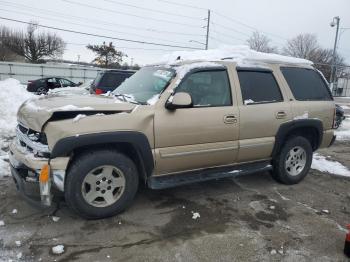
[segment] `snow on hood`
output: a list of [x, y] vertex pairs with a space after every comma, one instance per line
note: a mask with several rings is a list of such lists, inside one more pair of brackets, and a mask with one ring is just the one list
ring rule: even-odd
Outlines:
[[55, 112], [74, 112], [80, 114], [87, 112], [97, 112], [95, 113], [104, 112], [131, 112], [134, 108], [136, 104], [126, 103], [122, 102], [113, 97], [100, 96], [74, 95], [68, 96], [46, 96], [27, 100], [20, 108], [17, 115], [18, 121], [24, 125], [36, 131], [40, 131], [42, 127], [52, 116]]
[[158, 63], [161, 64], [172, 64], [183, 61], [190, 60], [215, 61], [225, 59], [230, 59], [242, 65], [246, 64], [250, 61], [267, 62], [284, 63], [303, 64], [310, 65], [314, 64], [310, 61], [305, 59], [297, 58], [275, 54], [259, 52], [252, 50], [248, 46], [244, 45], [231, 46], [227, 45], [223, 45], [216, 49], [205, 50], [185, 51], [177, 51], [164, 55]]

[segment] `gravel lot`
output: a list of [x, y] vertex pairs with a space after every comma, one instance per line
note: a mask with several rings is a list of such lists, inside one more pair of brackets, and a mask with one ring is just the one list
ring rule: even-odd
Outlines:
[[[0, 178], [0, 219], [6, 224], [0, 227], [0, 261], [96, 261], [326, 261], [347, 261], [343, 253], [346, 225], [350, 223], [350, 179], [312, 170], [305, 180], [298, 185], [287, 186], [276, 183], [268, 173], [264, 173], [185, 186], [168, 190], [156, 191], [141, 188], [133, 206], [121, 215], [109, 219], [93, 221], [86, 221], [73, 214], [66, 206], [64, 202], [60, 202], [58, 206], [49, 210], [39, 210], [32, 207], [20, 198], [10, 177]], [[342, 141], [327, 149], [322, 149], [319, 153], [350, 168], [350, 141]], [[59, 255], [52, 254], [52, 247], [64, 244], [64, 253]], [[195, 212], [201, 216], [196, 219], [192, 219]]]

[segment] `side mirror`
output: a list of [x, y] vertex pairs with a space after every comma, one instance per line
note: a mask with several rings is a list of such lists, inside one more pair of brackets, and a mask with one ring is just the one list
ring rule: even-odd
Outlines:
[[185, 92], [177, 92], [179, 93], [175, 93], [175, 95], [169, 98], [170, 99], [166, 102], [165, 107], [170, 110], [174, 110], [180, 108], [189, 108], [193, 106], [191, 95]]
[[79, 82], [78, 81], [77, 86], [81, 86], [83, 83], [84, 82]]

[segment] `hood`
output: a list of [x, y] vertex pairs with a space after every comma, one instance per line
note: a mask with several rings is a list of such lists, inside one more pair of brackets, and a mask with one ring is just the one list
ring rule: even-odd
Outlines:
[[17, 117], [19, 122], [28, 127], [36, 131], [41, 131], [43, 125], [50, 119], [57, 119], [73, 118], [78, 114], [88, 114], [90, 115], [99, 113], [103, 113], [107, 114], [125, 112], [130, 112], [137, 106], [134, 104], [123, 102], [114, 97], [106, 96], [82, 95], [71, 95], [67, 96], [46, 96], [28, 100], [22, 104], [18, 111]]

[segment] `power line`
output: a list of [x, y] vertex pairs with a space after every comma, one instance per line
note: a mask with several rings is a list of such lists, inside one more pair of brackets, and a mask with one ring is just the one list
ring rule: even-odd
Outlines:
[[157, 10], [149, 8], [142, 7], [130, 4], [125, 3], [123, 2], [112, 0], [104, 0], [102, 1], [113, 3], [119, 5], [130, 7], [134, 8], [148, 11], [163, 14], [168, 15], [185, 18], [195, 20], [204, 20], [201, 18], [197, 18], [189, 16], [183, 15], [176, 13], [168, 12], [161, 10]]
[[211, 22], [212, 24], [220, 27], [225, 30], [231, 31], [244, 35], [249, 37], [250, 35], [246, 33], [240, 31], [232, 28], [230, 27], [224, 26], [226, 25], [219, 24], [215, 22], [216, 23], [212, 22]]
[[[100, 27], [93, 26], [81, 24], [69, 21], [66, 21], [54, 18], [49, 18], [36, 15], [35, 18], [42, 18], [42, 19], [55, 21], [72, 24], [72, 25], [76, 25], [85, 27], [88, 26], [88, 27], [100, 30], [108, 31], [118, 33], [131, 35], [143, 38], [145, 36], [133, 33], [120, 31], [112, 30]], [[171, 42], [171, 43], [184, 44], [183, 42], [179, 42], [166, 39], [153, 37], [148, 37], [157, 40]], [[19, 14], [30, 15], [32, 15], [25, 12], [16, 11], [8, 10], [0, 8], [1, 11], [16, 13]]]
[[174, 5], [185, 7], [194, 9], [207, 10], [209, 9], [201, 7], [185, 4], [182, 4], [175, 2], [167, 0], [158, 0], [158, 1]]
[[[258, 28], [254, 27], [242, 22], [225, 15], [218, 11], [214, 9], [211, 9], [211, 11], [215, 14], [235, 23], [240, 24], [240, 25], [251, 29], [252, 30], [261, 32], [265, 34], [270, 35], [284, 40], [288, 40], [284, 37], [280, 36], [276, 34], [271, 33], [260, 30]], [[157, 1], [168, 3], [174, 5], [190, 8], [194, 9], [203, 10], [207, 10], [209, 9], [197, 6], [196, 6], [184, 4], [179, 3], [168, 0], [159, 0]]]
[[285, 40], [287, 40], [286, 38], [272, 33], [262, 31], [257, 28], [244, 23], [240, 21], [236, 20], [221, 13], [216, 11], [212, 11], [215, 13], [219, 16], [220, 16], [228, 20], [241, 25], [245, 27], [249, 28], [253, 30], [262, 32], [262, 33], [277, 37], [278, 38]]
[[101, 20], [94, 19], [83, 17], [71, 15], [64, 14], [59, 12], [47, 9], [33, 8], [33, 7], [21, 4], [16, 4], [0, 0], [1, 3], [12, 7], [19, 8], [17, 7], [34, 10], [36, 14], [40, 11], [46, 13], [55, 14], [55, 16], [60, 16], [64, 18], [71, 19], [87, 21], [90, 23], [98, 23], [104, 25], [115, 26], [119, 26], [129, 28], [134, 30], [143, 31], [147, 31], [156, 33], [167, 34], [172, 34], [189, 36], [196, 37], [202, 37], [206, 35], [202, 34], [204, 35], [199, 34], [187, 33], [171, 31], [161, 30], [151, 28], [139, 27], [128, 25], [116, 23], [113, 23]]
[[[155, 49], [149, 48], [133, 47], [126, 47], [122, 46], [120, 47], [118, 46], [115, 48], [119, 49], [123, 49], [138, 50], [155, 51], [166, 51], [171, 52], [169, 51], [173, 51], [175, 50], [165, 49]], [[67, 45], [75, 45], [82, 46], [86, 46], [89, 44], [78, 43], [74, 43], [66, 42]]]
[[141, 19], [157, 21], [157, 22], [161, 22], [165, 23], [174, 24], [180, 25], [188, 27], [200, 28], [200, 26], [198, 26], [190, 24], [176, 22], [169, 20], [155, 18], [151, 17], [147, 17], [133, 14], [128, 13], [119, 11], [119, 10], [103, 8], [83, 3], [71, 1], [72, 0], [60, 0], [62, 1], [80, 6], [82, 6], [90, 8], [97, 10], [108, 12], [110, 12], [114, 14], [116, 14], [116, 13], [128, 16], [136, 17]]
[[237, 45], [235, 44], [234, 44], [230, 42], [228, 42], [224, 40], [222, 40], [218, 38], [211, 36], [208, 37], [213, 40], [214, 40], [218, 43], [232, 45]]
[[[144, 44], [160, 46], [173, 47], [180, 48], [193, 49], [197, 50], [201, 48], [190, 47], [188, 46], [184, 46], [165, 44], [153, 42], [143, 41], [128, 39], [116, 37], [107, 36], [96, 34], [89, 33], [78, 31], [60, 28], [56, 27], [37, 24], [38, 27], [46, 28], [61, 31], [91, 36], [105, 38], [122, 41], [129, 42]], [[0, 17], [0, 19], [10, 21], [16, 22], [24, 24], [32, 24], [32, 23], [19, 20], [2, 17]]]
[[212, 32], [221, 37], [221, 36], [224, 37], [231, 39], [234, 39], [242, 41], [247, 41], [241, 38], [236, 37], [231, 35], [225, 34], [221, 32], [219, 32], [214, 29], [213, 28]]

